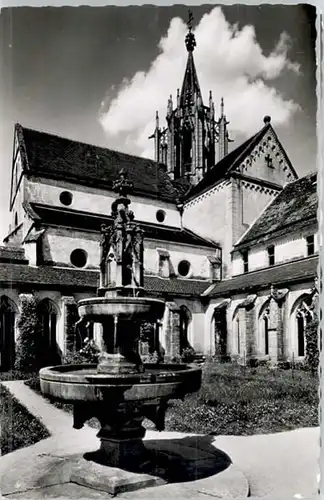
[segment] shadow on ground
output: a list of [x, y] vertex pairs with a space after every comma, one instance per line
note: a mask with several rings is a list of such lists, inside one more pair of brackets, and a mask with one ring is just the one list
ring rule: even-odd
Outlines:
[[[146, 461], [137, 472], [148, 474], [158, 477], [169, 483], [189, 482], [215, 475], [223, 471], [229, 467], [232, 462], [230, 458], [227, 454], [213, 446], [214, 437], [208, 435], [204, 436], [190, 436], [179, 439], [165, 439], [149, 440], [145, 441], [145, 446], [147, 453]], [[104, 458], [100, 450], [93, 452], [83, 454], [85, 460], [94, 462], [101, 465], [105, 465]]]

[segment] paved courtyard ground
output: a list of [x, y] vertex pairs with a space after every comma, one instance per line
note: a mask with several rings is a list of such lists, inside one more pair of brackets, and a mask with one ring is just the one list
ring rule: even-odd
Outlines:
[[[306, 499], [317, 494], [317, 482], [319, 447], [319, 428], [305, 428], [293, 431], [274, 434], [241, 437], [233, 436], [213, 436], [213, 445], [229, 455], [234, 465], [244, 474], [249, 484], [251, 497], [271, 497], [277, 500], [293, 498], [296, 494]], [[0, 468], [1, 486], [5, 475], [9, 471], [23, 483], [24, 471], [20, 469], [17, 475], [16, 463], [26, 463], [26, 471], [34, 458], [48, 454], [58, 456], [63, 453], [70, 455], [88, 450], [92, 450], [98, 441], [95, 430], [87, 426], [80, 430], [73, 430], [71, 416], [53, 406], [29, 388], [21, 381], [3, 382], [17, 400], [27, 408], [29, 412], [41, 420], [51, 433], [50, 437], [30, 447], [21, 449], [0, 458]], [[180, 484], [170, 484], [122, 494], [123, 498], [163, 498], [167, 495], [173, 498], [206, 498], [207, 494], [189, 489], [184, 490]], [[108, 498], [93, 490], [91, 497], [75, 485], [75, 487], [66, 487], [64, 495], [58, 486], [53, 485], [51, 490], [42, 490], [37, 497], [34, 492], [25, 492], [10, 494], [7, 498], [71, 498]], [[172, 432], [159, 432], [148, 430], [146, 436], [147, 440], [184, 438], [189, 435]], [[211, 488], [209, 496], [214, 496]], [[232, 498], [240, 496], [234, 494]]]

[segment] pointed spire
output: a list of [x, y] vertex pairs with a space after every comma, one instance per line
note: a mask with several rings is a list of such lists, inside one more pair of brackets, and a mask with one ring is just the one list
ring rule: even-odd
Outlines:
[[194, 102], [194, 94], [197, 93], [197, 100], [199, 97], [202, 105], [202, 98], [199, 84], [195, 66], [193, 56], [193, 51], [196, 46], [196, 42], [194, 34], [192, 32], [192, 25], [193, 17], [191, 11], [189, 11], [188, 32], [185, 39], [185, 42], [188, 53], [188, 58], [181, 92], [180, 99], [180, 105], [184, 107], [189, 106]]
[[224, 117], [224, 100], [222, 96], [221, 99], [221, 118]]
[[168, 100], [167, 111], [167, 115], [168, 117], [172, 115], [173, 109], [173, 105], [172, 96], [170, 93], [170, 96]]
[[156, 129], [159, 129], [159, 115], [157, 110], [156, 113]]
[[220, 109], [220, 117], [218, 121], [218, 139], [219, 155], [218, 159], [219, 161], [225, 156], [228, 154], [228, 143], [232, 141], [230, 141], [227, 129], [228, 122], [224, 113], [224, 99], [222, 96], [221, 100]]

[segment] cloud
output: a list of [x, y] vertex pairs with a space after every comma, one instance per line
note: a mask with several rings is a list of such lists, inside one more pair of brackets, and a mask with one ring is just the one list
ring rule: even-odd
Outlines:
[[[216, 7], [209, 13], [203, 16], [195, 31], [197, 45], [194, 55], [198, 77], [205, 102], [208, 98], [208, 91], [212, 90], [216, 106], [224, 96], [226, 113], [230, 121], [230, 133], [232, 138], [252, 135], [261, 127], [263, 115], [271, 115], [273, 124], [278, 125], [287, 124], [298, 106], [295, 102], [286, 99], [274, 88], [273, 81], [287, 71], [299, 74], [299, 66], [288, 59], [289, 36], [284, 32], [269, 55], [265, 55], [256, 39], [254, 26], [245, 26], [241, 29], [227, 22], [221, 8]], [[107, 135], [108, 140], [115, 149], [120, 149], [144, 156], [153, 157], [153, 143], [147, 139], [154, 129], [155, 110], [159, 111], [161, 119], [165, 117], [167, 101], [170, 94], [175, 97], [176, 89], [182, 85], [187, 56], [184, 44], [187, 27], [180, 18], [173, 18], [166, 35], [159, 41], [159, 54], [146, 72], [140, 70], [130, 79], [122, 82], [115, 98], [109, 101], [109, 94], [102, 104], [99, 117], [100, 122]]]

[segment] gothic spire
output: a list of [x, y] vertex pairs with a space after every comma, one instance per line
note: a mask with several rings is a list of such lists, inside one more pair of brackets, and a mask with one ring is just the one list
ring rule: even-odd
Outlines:
[[196, 46], [196, 41], [195, 36], [192, 32], [192, 26], [193, 16], [191, 11], [189, 11], [189, 16], [187, 25], [188, 27], [188, 32], [186, 36], [185, 41], [186, 48], [188, 52], [188, 56], [186, 68], [181, 92], [180, 97], [180, 106], [186, 106], [193, 103], [195, 94], [198, 99], [199, 97], [202, 104], [202, 98], [196, 70], [193, 57], [193, 52]]
[[220, 109], [220, 117], [217, 123], [218, 127], [218, 144], [219, 148], [218, 161], [219, 161], [225, 156], [228, 154], [228, 144], [229, 142], [233, 142], [229, 137], [227, 126], [229, 123], [224, 112], [224, 100], [222, 96], [221, 100]]

